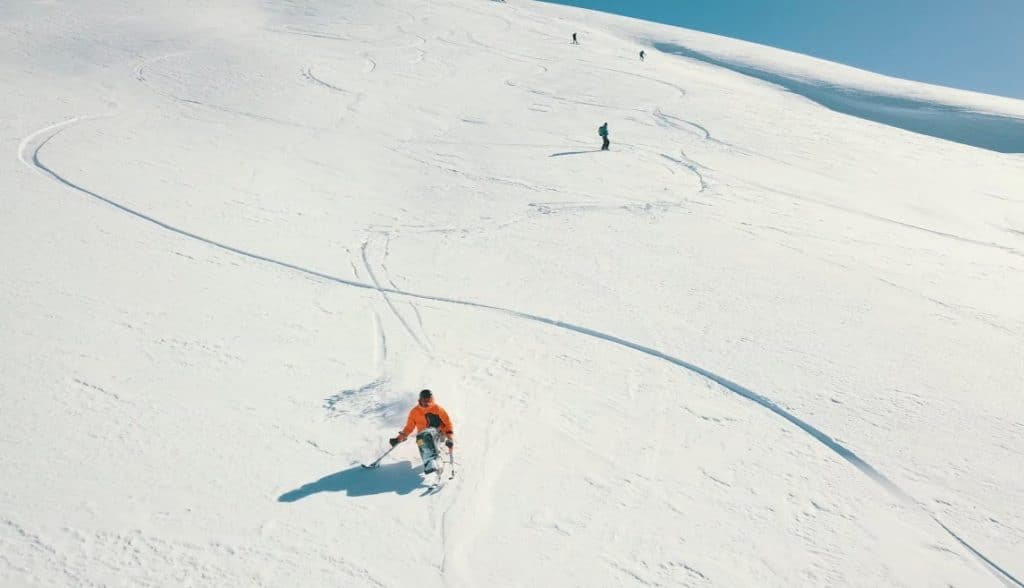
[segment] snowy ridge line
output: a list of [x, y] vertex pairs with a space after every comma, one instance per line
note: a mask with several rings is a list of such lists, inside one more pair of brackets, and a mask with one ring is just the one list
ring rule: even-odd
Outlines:
[[[653, 348], [606, 333], [575, 324], [511, 309], [448, 297], [414, 293], [346, 279], [228, 245], [180, 228], [138, 211], [75, 183], [62, 176], [40, 160], [40, 152], [49, 142], [74, 123], [85, 120], [110, 116], [105, 114], [75, 118], [40, 129], [24, 139], [19, 146], [19, 157], [23, 163], [67, 187], [96, 199], [126, 213], [169, 231], [229, 252], [332, 282], [366, 290], [423, 300], [491, 311], [573, 332], [611, 343], [670, 363], [707, 379], [735, 394], [753, 402], [779, 416], [805, 432], [874, 481], [895, 498], [909, 506], [915, 506], [923, 511], [947, 534], [979, 561], [1008, 587], [1024, 588], [1023, 582], [998, 565], [944, 524], [932, 512], [858, 455], [822, 431], [783, 408], [768, 398], [711, 371]], [[30, 161], [25, 157], [30, 145], [47, 131], [51, 133], [34, 148]]]

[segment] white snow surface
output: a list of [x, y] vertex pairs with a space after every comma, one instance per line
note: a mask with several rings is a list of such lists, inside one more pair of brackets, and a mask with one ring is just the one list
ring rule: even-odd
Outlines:
[[[1024, 558], [1024, 156], [981, 149], [841, 114], [770, 83], [653, 48], [668, 43], [777, 71], [1008, 116], [1024, 113], [1021, 102], [897, 81], [792, 54], [660, 25], [539, 3], [474, 1], [11, 1], [0, 4], [0, 262], [0, 586], [1022, 586]], [[364, 470], [401, 426], [419, 388], [431, 388], [456, 423], [455, 476], [436, 492], [426, 492], [413, 442], [402, 444], [374, 471]], [[596, 127], [608, 121], [613, 149], [600, 153]]]

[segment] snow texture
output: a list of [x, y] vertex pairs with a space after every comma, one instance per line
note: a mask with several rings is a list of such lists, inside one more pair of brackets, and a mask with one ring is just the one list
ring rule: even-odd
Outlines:
[[[465, 0], [329, 2], [22, 0], [0, 4], [1, 147], [0, 280], [0, 586], [65, 586], [1024, 586], [1024, 111], [1022, 102], [887, 78], [796, 54], [657, 24], [542, 3]], [[401, 444], [374, 469], [363, 468], [386, 450], [421, 388], [431, 388], [456, 425], [455, 476], [423, 477], [414, 443]], [[597, 127], [608, 121], [612, 151], [601, 153]]]

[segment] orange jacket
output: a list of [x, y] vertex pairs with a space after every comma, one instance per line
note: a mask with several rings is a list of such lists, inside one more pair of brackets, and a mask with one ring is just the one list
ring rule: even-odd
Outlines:
[[435, 426], [446, 436], [450, 438], [453, 436], [453, 429], [450, 418], [447, 413], [442, 407], [431, 400], [426, 407], [418, 404], [411, 409], [408, 416], [406, 424], [399, 434], [399, 438], [404, 441], [414, 429], [418, 432], [423, 430], [431, 426]]

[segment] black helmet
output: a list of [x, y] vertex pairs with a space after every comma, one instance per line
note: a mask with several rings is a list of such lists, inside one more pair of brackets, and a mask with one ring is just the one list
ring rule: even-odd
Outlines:
[[420, 391], [419, 396], [420, 400], [425, 399], [432, 398], [432, 394], [431, 390], [427, 389], [425, 389]]

